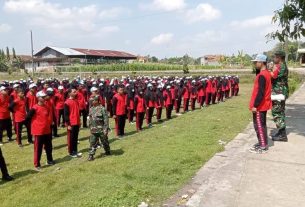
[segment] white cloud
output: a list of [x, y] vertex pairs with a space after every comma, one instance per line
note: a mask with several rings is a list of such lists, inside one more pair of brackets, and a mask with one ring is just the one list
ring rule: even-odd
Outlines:
[[7, 24], [3, 23], [4, 24], [0, 24], [0, 33], [9, 32], [11, 30], [11, 26]]
[[49, 31], [68, 36], [72, 34], [75, 35], [86, 34], [91, 33], [89, 35], [97, 32], [98, 31], [105, 33], [112, 33], [117, 31], [120, 29], [116, 26], [108, 26], [100, 29], [97, 21], [99, 18], [115, 18], [122, 14], [122, 9], [116, 8], [111, 8], [107, 10], [101, 10], [95, 5], [89, 5], [81, 7], [64, 7], [60, 4], [55, 3], [51, 3], [51, 1], [43, 0], [9, 0], [4, 3], [4, 10], [9, 13], [19, 14], [24, 15], [25, 19], [27, 25], [35, 26], [47, 29]]
[[173, 38], [173, 34], [171, 33], [161, 33], [163, 34], [159, 34], [159, 35], [152, 38], [151, 41], [152, 44], [160, 45], [165, 44], [171, 42]]
[[104, 10], [99, 13], [99, 17], [102, 19], [111, 19], [116, 18], [123, 14], [125, 11], [126, 13], [126, 9], [125, 9], [121, 7], [116, 7], [106, 10]]
[[253, 18], [240, 21], [234, 21], [230, 23], [230, 26], [237, 28], [255, 28], [260, 27], [271, 26], [272, 24], [271, 19], [272, 21], [272, 15], [263, 15], [265, 16], [260, 16]]
[[186, 20], [191, 23], [201, 21], [209, 21], [217, 19], [221, 17], [221, 11], [215, 8], [211, 5], [207, 3], [200, 3], [196, 8], [187, 10], [186, 15]]
[[186, 5], [185, 0], [154, 0], [150, 3], [146, 4], [140, 4], [140, 8], [144, 9], [153, 10], [157, 10], [170, 11], [179, 10], [185, 8]]

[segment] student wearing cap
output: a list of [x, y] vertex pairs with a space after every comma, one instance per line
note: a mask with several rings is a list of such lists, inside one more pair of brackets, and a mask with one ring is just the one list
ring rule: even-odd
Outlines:
[[173, 100], [172, 95], [170, 90], [171, 86], [169, 84], [166, 88], [166, 91], [165, 89], [163, 93], [164, 99], [164, 103], [166, 110], [166, 117], [167, 119], [171, 119], [171, 115], [173, 107]]
[[187, 83], [185, 83], [184, 86], [182, 94], [183, 94], [183, 106], [184, 112], [188, 112], [189, 111], [189, 107], [190, 93], [190, 89]]
[[32, 137], [29, 125], [30, 124], [26, 122], [26, 102], [24, 93], [22, 89], [20, 88], [18, 89], [17, 90], [17, 97], [10, 105], [10, 107], [9, 107], [12, 112], [15, 119], [16, 129], [16, 140], [19, 147], [22, 147], [22, 130], [23, 126], [25, 126], [27, 130], [28, 145], [29, 144], [33, 144]]
[[127, 91], [126, 98], [127, 112], [127, 116], [129, 123], [133, 124], [134, 114], [135, 109], [134, 108], [134, 102], [135, 92], [135, 88], [133, 84], [132, 85], [128, 84], [126, 84], [126, 93]]
[[139, 89], [138, 93], [135, 97], [135, 101], [136, 118], [136, 125], [137, 131], [142, 131], [143, 122], [145, 114], [146, 107], [144, 98], [144, 94], [142, 89]]
[[54, 97], [54, 89], [52, 88], [48, 88], [45, 93], [47, 94], [47, 97], [45, 98], [46, 102], [46, 106], [50, 109], [49, 117], [50, 121], [50, 127], [52, 130], [52, 136], [55, 137], [59, 137], [58, 132], [56, 118], [55, 106]]
[[91, 105], [88, 116], [89, 118], [88, 123], [89, 121], [89, 126], [91, 134], [89, 141], [90, 143], [90, 147], [88, 161], [92, 161], [94, 158], [95, 153], [97, 148], [98, 148], [99, 142], [102, 143], [106, 155], [111, 155], [110, 148], [108, 137], [109, 123], [108, 114], [104, 107], [100, 104], [99, 96], [95, 96], [90, 98]]
[[37, 99], [36, 95], [37, 91], [37, 85], [34, 83], [33, 83], [29, 85], [29, 90], [26, 95], [26, 105], [27, 113], [36, 103], [37, 105]]
[[268, 151], [268, 139], [267, 132], [266, 117], [267, 111], [272, 108], [271, 97], [271, 87], [272, 89], [271, 80], [271, 75], [267, 68], [267, 56], [263, 55], [258, 55], [253, 61], [255, 65], [257, 71], [257, 75], [254, 82], [254, 85], [250, 102], [249, 107], [253, 114], [253, 122], [256, 133], [259, 142], [250, 148], [250, 152], [255, 153], [260, 153], [258, 154], [264, 153]]
[[156, 95], [154, 91], [153, 85], [150, 82], [147, 86], [146, 92], [145, 95], [145, 104], [147, 108], [146, 109], [146, 122], [149, 128], [153, 127], [152, 126], [152, 119], [154, 111], [156, 98]]
[[112, 102], [113, 114], [113, 118], [115, 119], [115, 123], [116, 135], [119, 137], [117, 138], [121, 138], [125, 135], [125, 131], [126, 115], [126, 98], [124, 92], [124, 86], [122, 85], [118, 85], [117, 92], [113, 97]]
[[79, 108], [81, 117], [82, 115], [82, 120], [83, 128], [87, 128], [87, 110], [86, 108], [87, 102], [85, 97], [87, 97], [86, 93], [87, 93], [85, 89], [84, 90], [84, 86], [82, 82], [78, 87], [77, 96], [77, 100], [79, 103]]
[[207, 77], [209, 78], [206, 80], [206, 103], [205, 103], [207, 107], [210, 105], [212, 97], [212, 82], [211, 77]]
[[12, 122], [9, 109], [9, 99], [8, 90], [6, 87], [2, 86], [1, 85], [0, 92], [0, 145], [2, 145], [3, 139], [3, 131], [6, 130], [8, 141], [12, 141]]
[[279, 141], [286, 142], [289, 140], [288, 139], [286, 131], [286, 117], [285, 112], [286, 98], [287, 100], [289, 94], [288, 79], [288, 73], [289, 73], [287, 65], [285, 61], [285, 52], [281, 51], [277, 51], [274, 55], [274, 62], [275, 66], [273, 72], [271, 73], [272, 77], [272, 111], [273, 119], [275, 123], [278, 130], [278, 132], [272, 136], [272, 140], [275, 141]]
[[[18, 97], [17, 92], [17, 91], [20, 87], [20, 86], [16, 81], [13, 85], [13, 90], [10, 94], [10, 98], [9, 101], [11, 106], [12, 102], [14, 102], [14, 100]], [[16, 134], [16, 126], [15, 122], [16, 123], [15, 121], [14, 114], [12, 115], [13, 121], [12, 119], [13, 123], [13, 127]]]
[[0, 167], [2, 174], [2, 180], [5, 181], [12, 181], [14, 178], [9, 175], [6, 164], [5, 160], [2, 153], [1, 148], [0, 149]]
[[53, 160], [52, 151], [52, 141], [51, 130], [50, 126], [49, 113], [51, 113], [49, 107], [47, 107], [45, 103], [46, 103], [45, 99], [47, 95], [42, 91], [39, 91], [36, 96], [37, 96], [38, 102], [36, 105], [34, 105], [27, 115], [27, 119], [31, 124], [31, 132], [34, 137], [34, 165], [36, 170], [39, 171], [41, 170], [41, 163], [40, 165], [41, 156], [43, 148], [45, 149], [47, 160], [47, 164], [49, 165], [53, 165], [55, 164]]
[[58, 88], [58, 92], [55, 94], [54, 99], [55, 109], [55, 113], [56, 123], [57, 127], [60, 127], [60, 124], [63, 128], [65, 123], [64, 118], [64, 104], [65, 100], [64, 87], [60, 85]]
[[80, 126], [80, 116], [79, 103], [76, 97], [77, 95], [77, 90], [74, 88], [72, 88], [68, 90], [68, 98], [65, 102], [64, 107], [64, 115], [67, 128], [67, 136], [68, 152], [71, 157], [76, 158], [81, 157], [83, 153], [78, 153], [78, 147], [77, 149], [78, 142], [78, 138]]
[[194, 111], [195, 109], [196, 101], [198, 94], [196, 83], [195, 79], [194, 81], [193, 79], [192, 82], [190, 90], [191, 107], [191, 110]]
[[182, 102], [183, 85], [183, 84], [184, 83], [180, 80], [181, 81], [176, 81], [176, 85], [173, 87], [175, 87], [176, 95], [174, 104], [176, 113], [179, 114], [180, 112], [180, 110]]
[[205, 102], [205, 80], [203, 79], [201, 80], [200, 80], [197, 87], [198, 95], [198, 100], [201, 110], [204, 106]]
[[156, 96], [155, 107], [157, 111], [156, 116], [157, 121], [160, 122], [161, 122], [162, 115], [162, 111], [164, 104], [163, 90], [163, 86], [162, 85], [158, 85], [156, 93]]

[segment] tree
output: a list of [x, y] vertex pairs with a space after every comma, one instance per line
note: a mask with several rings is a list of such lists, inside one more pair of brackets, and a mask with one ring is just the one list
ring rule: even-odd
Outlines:
[[12, 48], [13, 55], [13, 59], [17, 59], [16, 55], [15, 50], [16, 49]]
[[189, 68], [188, 67], [189, 61], [189, 57], [186, 53], [183, 57], [183, 70], [184, 74], [190, 73], [189, 72]]
[[9, 62], [10, 58], [10, 54], [9, 49], [10, 48], [6, 47], [6, 58]]
[[151, 62], [156, 63], [158, 62], [158, 58], [154, 56], [151, 57]]
[[285, 42], [288, 38], [293, 39], [299, 39], [303, 36], [305, 36], [305, 30], [304, 26], [305, 18], [305, 0], [286, 0], [282, 8], [275, 11], [272, 20], [273, 23], [278, 24], [279, 28], [275, 31], [267, 35], [267, 37], [273, 39], [277, 39], [281, 42]]

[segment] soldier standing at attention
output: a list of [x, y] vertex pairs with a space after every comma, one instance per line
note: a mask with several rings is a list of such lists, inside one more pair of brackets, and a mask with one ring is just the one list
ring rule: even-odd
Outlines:
[[105, 108], [100, 104], [99, 100], [99, 96], [96, 96], [91, 98], [90, 97], [91, 107], [89, 110], [89, 126], [91, 134], [89, 141], [90, 143], [90, 147], [88, 161], [90, 161], [94, 160], [94, 156], [100, 140], [103, 145], [105, 152], [106, 156], [111, 154], [110, 149], [108, 138], [109, 121], [107, 112]]
[[286, 132], [286, 127], [285, 106], [286, 98], [287, 100], [289, 94], [288, 79], [288, 68], [285, 61], [285, 52], [281, 51], [277, 51], [274, 55], [274, 62], [275, 66], [273, 72], [271, 73], [272, 77], [272, 114], [278, 131], [275, 135], [271, 136], [273, 141], [278, 141], [287, 142], [288, 140]]

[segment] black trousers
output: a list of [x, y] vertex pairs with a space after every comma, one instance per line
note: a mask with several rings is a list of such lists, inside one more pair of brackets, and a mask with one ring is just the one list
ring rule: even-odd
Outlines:
[[173, 105], [171, 104], [172, 105], [168, 105], [166, 108], [166, 115], [167, 119], [171, 119], [172, 109], [173, 111]]
[[146, 111], [146, 120], [147, 124], [151, 124], [152, 122], [152, 118], [154, 111], [154, 107], [149, 107]]
[[124, 129], [125, 131], [126, 115], [117, 115], [115, 121], [115, 125], [117, 136], [123, 136], [125, 134]]
[[0, 166], [2, 174], [2, 177], [8, 176], [9, 175], [8, 172], [5, 160], [2, 153], [1, 148], [0, 149]]
[[12, 138], [12, 121], [9, 117], [9, 119], [0, 119], [0, 142], [3, 142], [3, 131], [6, 130], [7, 134], [8, 139], [9, 138]]
[[87, 128], [87, 110], [85, 109], [81, 110], [80, 111], [80, 115], [82, 116], [82, 120], [83, 128]]
[[160, 121], [162, 116], [162, 107], [158, 108], [157, 107], [157, 111], [156, 118], [159, 122]]
[[63, 123], [61, 124], [63, 127], [65, 122], [64, 119], [64, 109], [56, 109], [56, 123], [59, 128], [60, 126], [60, 123]]
[[138, 131], [141, 130], [142, 130], [143, 123], [145, 114], [144, 112], [139, 112], [137, 113], [136, 114], [136, 127]]
[[175, 107], [176, 113], [179, 113], [180, 111], [182, 100], [183, 99], [179, 98], [175, 100]]
[[78, 142], [78, 138], [80, 126], [78, 125], [73, 125], [75, 126], [71, 126], [71, 130], [68, 130], [67, 143], [68, 141], [68, 153], [71, 154], [69, 155], [74, 154], [78, 152], [77, 148]]
[[40, 161], [43, 149], [44, 147], [46, 154], [48, 162], [49, 161], [53, 161], [52, 150], [53, 149], [52, 142], [52, 138], [51, 134], [47, 134], [45, 135], [40, 135], [34, 136], [34, 165], [35, 167], [39, 167], [41, 166]]
[[129, 123], [133, 122], [135, 111], [134, 113], [134, 109], [130, 109], [126, 110], [128, 111], [128, 119]]
[[258, 141], [261, 147], [267, 147], [268, 145], [267, 127], [266, 122], [266, 116], [267, 112], [265, 111], [261, 111], [263, 112], [257, 112], [253, 113], [253, 121], [255, 130], [257, 135]]
[[29, 128], [30, 123], [27, 123], [24, 121], [20, 122], [16, 122], [16, 139], [18, 144], [22, 144], [22, 136], [21, 138], [22, 130], [23, 126], [25, 126], [27, 131], [27, 134], [28, 142], [32, 142], [32, 138], [31, 131], [30, 126]]

